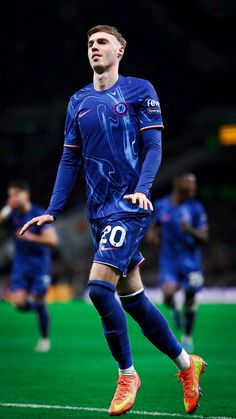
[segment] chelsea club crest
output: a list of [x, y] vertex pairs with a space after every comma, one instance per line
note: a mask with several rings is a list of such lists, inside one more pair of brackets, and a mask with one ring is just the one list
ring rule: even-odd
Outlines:
[[125, 116], [128, 112], [128, 104], [124, 102], [120, 102], [116, 103], [113, 107], [113, 109], [116, 115], [121, 116]]

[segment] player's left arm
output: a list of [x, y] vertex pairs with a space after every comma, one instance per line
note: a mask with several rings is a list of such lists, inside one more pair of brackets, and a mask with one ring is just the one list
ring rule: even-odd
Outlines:
[[49, 227], [47, 228], [43, 228], [40, 232], [40, 234], [36, 234], [29, 231], [25, 231], [24, 236], [20, 236], [18, 232], [17, 235], [18, 239], [25, 240], [30, 242], [39, 244], [50, 247], [56, 247], [58, 244], [58, 236], [55, 228], [53, 227]]
[[133, 194], [125, 195], [123, 199], [130, 201], [134, 204], [138, 204], [141, 208], [153, 210], [153, 206], [151, 202], [147, 197], [155, 177], [160, 166], [162, 154], [161, 134], [161, 130], [157, 128], [151, 128], [143, 131], [142, 132], [144, 161], [143, 162], [140, 178], [135, 190]]
[[159, 99], [155, 90], [151, 83], [146, 80], [140, 80], [138, 101], [139, 105], [138, 119], [139, 123], [139, 128], [141, 132], [143, 144], [143, 156], [144, 158], [140, 177], [134, 193], [125, 196], [124, 198], [134, 204], [138, 203], [140, 208], [148, 209], [153, 211], [153, 206], [151, 202], [148, 198], [149, 192], [161, 162], [162, 151], [161, 142], [161, 129], [163, 128], [163, 124]]
[[186, 232], [192, 235], [193, 237], [202, 242], [207, 242], [209, 238], [209, 229], [207, 226], [198, 228], [194, 227], [187, 223], [183, 221], [182, 220], [181, 225], [182, 229]]
[[188, 222], [184, 221], [181, 222], [181, 226], [184, 231], [190, 234], [196, 239], [203, 243], [207, 242], [209, 238], [209, 228], [207, 219], [207, 215], [201, 203], [199, 201], [196, 205], [195, 211], [194, 222], [191, 226]]

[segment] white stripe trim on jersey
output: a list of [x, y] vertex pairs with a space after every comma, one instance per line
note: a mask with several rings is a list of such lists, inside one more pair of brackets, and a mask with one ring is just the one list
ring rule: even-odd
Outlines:
[[164, 130], [164, 125], [150, 125], [152, 126], [148, 126], [140, 128], [140, 132], [141, 131], [154, 128], [163, 128]]

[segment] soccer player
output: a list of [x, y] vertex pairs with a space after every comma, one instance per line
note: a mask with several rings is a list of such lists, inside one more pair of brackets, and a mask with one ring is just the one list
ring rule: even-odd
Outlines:
[[48, 225], [34, 226], [23, 236], [19, 236], [19, 231], [25, 223], [33, 217], [38, 216], [44, 213], [43, 209], [31, 203], [30, 196], [30, 187], [25, 181], [17, 180], [10, 183], [8, 190], [8, 197], [6, 206], [0, 211], [0, 224], [7, 220], [9, 220], [13, 233], [15, 251], [11, 275], [11, 296], [14, 306], [19, 310], [23, 312], [34, 311], [37, 315], [40, 334], [40, 338], [35, 348], [36, 352], [49, 352], [51, 345], [49, 337], [49, 315], [45, 300], [45, 295], [51, 280], [51, 253], [50, 249], [58, 244], [58, 238], [54, 227]]
[[[183, 382], [186, 411], [191, 412], [195, 410], [199, 399], [199, 378], [204, 369], [205, 362], [199, 356], [189, 356], [177, 341], [160, 312], [153, 306], [145, 295], [139, 269], [139, 265], [143, 262], [143, 257], [139, 250], [139, 246], [150, 220], [150, 214], [153, 208], [150, 198], [149, 191], [161, 161], [161, 130], [163, 126], [159, 101], [154, 88], [148, 81], [132, 77], [125, 77], [119, 74], [119, 65], [124, 53], [126, 41], [116, 28], [100, 24], [88, 31], [88, 58], [93, 71], [93, 82], [75, 93], [69, 101], [65, 127], [65, 144], [51, 200], [45, 215], [32, 219], [21, 230], [22, 235], [31, 225], [41, 225], [54, 222], [65, 203], [77, 176], [80, 164], [83, 163], [86, 181], [88, 199], [87, 204], [95, 248], [95, 253], [88, 284], [90, 297], [101, 318], [104, 334], [111, 352], [119, 367], [119, 376], [116, 392], [109, 408], [109, 415], [118, 416], [131, 409], [141, 384], [140, 378], [134, 368], [132, 358], [124, 310], [128, 312], [140, 326], [143, 333], [159, 350], [168, 355], [179, 369], [179, 377]], [[114, 296], [118, 292], [123, 309]]]
[[200, 245], [208, 240], [208, 231], [207, 216], [202, 204], [195, 198], [197, 187], [196, 176], [191, 173], [182, 173], [174, 178], [173, 190], [171, 194], [158, 199], [154, 202], [153, 223], [155, 233], [160, 237], [159, 277], [160, 283], [164, 296], [164, 302], [172, 309], [174, 322], [177, 328], [182, 328], [181, 313], [176, 301], [175, 296], [176, 291], [182, 288], [185, 294], [184, 311], [184, 319], [183, 326], [184, 334], [181, 339], [182, 345], [188, 352], [193, 352], [193, 344], [192, 333], [197, 309], [196, 300], [196, 293], [202, 289], [204, 280], [202, 272], [201, 250]]

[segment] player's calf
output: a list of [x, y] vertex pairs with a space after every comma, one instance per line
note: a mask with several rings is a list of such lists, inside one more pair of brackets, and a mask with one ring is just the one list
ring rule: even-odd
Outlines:
[[166, 354], [172, 359], [174, 359], [181, 353], [182, 349], [180, 345], [171, 331], [165, 319], [158, 309], [152, 304], [146, 296], [143, 290], [139, 290], [141, 291], [135, 295], [120, 295], [121, 302], [123, 307], [132, 317], [140, 326], [143, 333], [146, 338], [157, 348], [161, 351]]
[[132, 364], [132, 358], [125, 315], [120, 305], [115, 297], [115, 286], [107, 282], [100, 280], [90, 280], [88, 284], [89, 288], [89, 296], [93, 303], [101, 318], [104, 334], [114, 359], [118, 362], [119, 368], [124, 369], [129, 368]]

